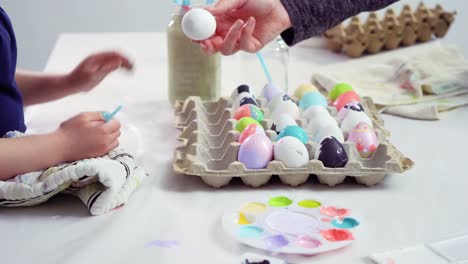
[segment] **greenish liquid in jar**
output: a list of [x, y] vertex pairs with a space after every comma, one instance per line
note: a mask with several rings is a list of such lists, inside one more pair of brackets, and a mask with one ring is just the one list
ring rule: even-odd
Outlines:
[[199, 96], [203, 100], [218, 100], [220, 96], [221, 84], [221, 56], [218, 54], [208, 56], [203, 53], [199, 45], [192, 42], [182, 31], [181, 23], [184, 12], [180, 11], [173, 15], [173, 19], [170, 23], [167, 29], [168, 63], [168, 87], [169, 101], [173, 106], [177, 100], [184, 100], [191, 96]]

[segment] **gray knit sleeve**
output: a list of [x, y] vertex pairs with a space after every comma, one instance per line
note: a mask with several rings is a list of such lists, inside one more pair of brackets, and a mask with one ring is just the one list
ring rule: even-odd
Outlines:
[[288, 29], [281, 34], [282, 37], [288, 45], [293, 45], [312, 36], [320, 34], [337, 25], [348, 18], [356, 15], [362, 12], [379, 10], [399, 0], [281, 0], [289, 15], [292, 23], [292, 27]]

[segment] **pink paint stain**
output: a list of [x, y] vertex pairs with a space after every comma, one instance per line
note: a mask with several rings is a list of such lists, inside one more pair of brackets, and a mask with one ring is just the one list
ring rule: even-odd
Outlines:
[[320, 210], [321, 214], [325, 215], [329, 217], [336, 218], [343, 218], [348, 215], [352, 212], [348, 209], [341, 208], [337, 208], [332, 206], [322, 206]]
[[118, 206], [111, 210], [109, 211], [116, 211], [122, 208], [125, 204], [121, 204], [123, 205]]
[[354, 240], [352, 233], [347, 230], [337, 229], [330, 229], [328, 230], [324, 230], [320, 232], [322, 236], [323, 237], [327, 240], [331, 242], [337, 242], [350, 240]]
[[321, 218], [321, 221], [324, 222], [328, 223], [332, 221], [331, 220], [330, 218]]

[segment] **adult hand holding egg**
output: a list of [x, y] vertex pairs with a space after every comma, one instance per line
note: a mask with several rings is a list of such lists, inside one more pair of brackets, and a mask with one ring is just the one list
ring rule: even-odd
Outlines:
[[207, 7], [206, 10], [216, 17], [217, 27], [215, 35], [208, 39], [201, 41], [201, 46], [203, 51], [208, 54], [213, 54], [220, 51], [223, 55], [231, 55], [240, 50], [253, 53], [258, 51], [270, 42], [282, 32], [291, 27], [291, 22], [287, 12], [280, 0], [220, 0], [213, 6]]

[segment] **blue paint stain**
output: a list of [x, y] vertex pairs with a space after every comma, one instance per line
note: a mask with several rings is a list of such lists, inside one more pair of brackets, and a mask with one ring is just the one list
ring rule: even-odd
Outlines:
[[243, 226], [238, 229], [238, 233], [239, 237], [248, 238], [257, 238], [263, 235], [264, 231], [262, 228], [255, 226]]
[[359, 226], [359, 222], [356, 220], [352, 218], [345, 218], [341, 220], [339, 219], [335, 219], [331, 221], [332, 225], [338, 228], [351, 229], [356, 227]]

